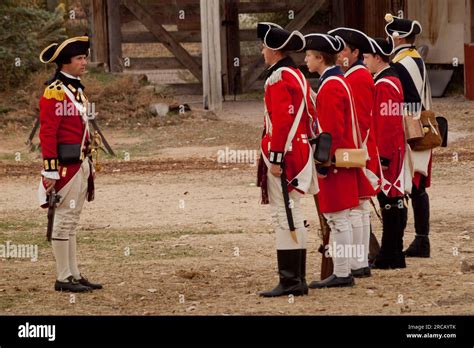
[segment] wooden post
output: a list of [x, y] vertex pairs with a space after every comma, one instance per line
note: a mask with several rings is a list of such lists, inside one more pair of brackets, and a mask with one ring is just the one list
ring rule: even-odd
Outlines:
[[122, 57], [121, 27], [120, 12], [120, 1], [111, 0], [107, 0], [107, 15], [108, 21], [107, 21], [109, 48], [109, 66], [111, 72], [120, 72], [123, 70]]
[[241, 79], [241, 65], [240, 48], [239, 25], [238, 8], [239, 4], [239, 0], [224, 0], [224, 20], [223, 24], [225, 27], [224, 36], [225, 34], [225, 43], [224, 47], [226, 55], [226, 80], [227, 90], [229, 94], [239, 94], [242, 92]]
[[474, 0], [469, 0], [471, 1], [466, 1], [466, 13], [464, 25], [465, 25], [464, 38], [465, 36], [464, 43], [464, 94], [467, 100], [474, 100], [474, 42]]
[[469, 40], [470, 42], [474, 42], [474, 0], [471, 0], [470, 3], [469, 8], [470, 6], [470, 17], [469, 21], [470, 25], [470, 36]]
[[200, 0], [201, 18], [202, 57], [202, 70], [203, 92], [203, 97], [204, 109], [208, 110], [217, 111], [222, 110], [222, 91], [221, 68], [221, 53], [219, 11], [219, 3], [213, 0]]
[[92, 20], [91, 25], [91, 29], [92, 37], [91, 42], [92, 60], [95, 62], [103, 63], [106, 70], [109, 70], [108, 40], [107, 21], [107, 5], [106, 0], [92, 0], [91, 3]]
[[226, 4], [227, 0], [219, 0], [220, 21], [221, 25], [220, 35], [221, 47], [221, 63], [222, 85], [223, 100], [225, 103], [225, 96], [233, 92], [229, 88], [229, 74], [227, 62], [228, 62], [228, 54], [227, 49], [228, 51], [227, 35], [226, 8]]

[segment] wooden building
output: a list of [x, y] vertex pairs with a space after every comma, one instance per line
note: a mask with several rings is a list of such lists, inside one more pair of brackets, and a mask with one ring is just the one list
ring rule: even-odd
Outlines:
[[[384, 36], [384, 15], [388, 12], [408, 18], [417, 18], [424, 28], [419, 42], [429, 47], [428, 63], [451, 65], [455, 56], [459, 64], [465, 64], [464, 52], [473, 40], [473, 24], [474, 0], [276, 0], [272, 1], [236, 0], [91, 0], [92, 57], [94, 61], [103, 63], [109, 71], [120, 72], [129, 69], [136, 71], [145, 70], [181, 69], [189, 75], [187, 86], [201, 92], [203, 85], [203, 71], [216, 70], [219, 76], [207, 76], [206, 93], [236, 94], [260, 87], [264, 65], [261, 57], [255, 28], [241, 28], [242, 16], [275, 14], [284, 19], [287, 29], [300, 30], [304, 33], [327, 30], [339, 26], [347, 26], [362, 30], [371, 36]], [[135, 48], [159, 42], [166, 54], [152, 57], [134, 56]], [[293, 55], [297, 63], [303, 64], [303, 53]], [[466, 76], [466, 85], [474, 84], [474, 76]], [[474, 67], [466, 67], [467, 74], [474, 74]], [[131, 53], [125, 57], [123, 53], [126, 46]], [[135, 30], [130, 30], [130, 23], [136, 23]], [[221, 86], [213, 86], [220, 78]]]

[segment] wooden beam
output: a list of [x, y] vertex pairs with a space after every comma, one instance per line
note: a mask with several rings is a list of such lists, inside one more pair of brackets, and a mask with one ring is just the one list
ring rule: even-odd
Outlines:
[[[305, 65], [304, 60], [305, 56], [305, 52], [293, 52], [289, 54], [294, 61], [296, 65]], [[244, 67], [262, 57], [260, 56], [262, 55], [249, 55], [245, 56], [241, 56], [241, 63], [242, 67]]]
[[[305, 6], [301, 10], [295, 17], [285, 28], [290, 31], [301, 30], [306, 24], [324, 4], [325, 4], [326, 0], [317, 0], [315, 1], [307, 2]], [[264, 59], [261, 57], [255, 61], [251, 64], [247, 73], [244, 77], [244, 82], [243, 87], [244, 91], [248, 90], [251, 85], [255, 82], [265, 69]]]
[[[151, 33], [147, 31], [122, 31], [122, 43], [155, 43], [159, 42], [157, 38]], [[188, 43], [201, 42], [201, 32], [196, 30], [182, 30], [178, 31], [168, 31], [175, 41], [180, 42]], [[257, 33], [256, 29], [244, 29], [239, 31], [240, 42], [247, 41], [255, 41]]]
[[[122, 32], [122, 43], [159, 43], [158, 39], [151, 33], [147, 31], [128, 31]], [[200, 31], [194, 30], [189, 31], [169, 31], [168, 33], [172, 36], [175, 41], [180, 42], [184, 42], [188, 43], [193, 42], [201, 42], [201, 35]]]
[[364, 0], [344, 0], [344, 26], [347, 27], [357, 29], [365, 32], [365, 4]]
[[[195, 0], [193, 5], [189, 6], [190, 5], [188, 0], [175, 0], [177, 4], [177, 13], [181, 14], [177, 16], [178, 17], [177, 24], [176, 22], [178, 30], [200, 30], [201, 26], [200, 15], [200, 6], [199, 1]], [[217, 2], [219, 0], [213, 0]]]
[[301, 0], [289, 0], [283, 1], [279, 1], [251, 2], [244, 2], [240, 3], [238, 9], [239, 13], [264, 13], [281, 12], [291, 10], [298, 12], [302, 9], [306, 2], [307, 1]]
[[334, 28], [342, 27], [345, 25], [345, 21], [344, 0], [332, 0], [331, 22], [331, 26]]
[[204, 109], [214, 111], [220, 111], [222, 108], [222, 83], [221, 62], [220, 25], [219, 2], [212, 0], [200, 0], [201, 18], [202, 55], [203, 58], [202, 65], [203, 99]]
[[109, 49], [109, 60], [108, 64], [111, 72], [121, 72], [123, 68], [122, 56], [121, 37], [121, 23], [119, 7], [115, 0], [107, 0], [107, 21]]
[[357, 2], [357, 6], [364, 6], [364, 24], [365, 28], [363, 30], [366, 34], [372, 37], [382, 37], [386, 36], [384, 28], [385, 26], [384, 15], [389, 12], [392, 12], [391, 8], [391, 4], [390, 0], [364, 0], [362, 5]]
[[239, 20], [238, 13], [238, 9], [239, 1], [231, 0], [224, 0], [224, 10], [225, 14], [224, 19], [226, 42], [226, 68], [227, 76], [226, 74], [227, 89], [228, 93], [236, 95], [242, 93], [241, 78], [241, 66], [242, 66], [240, 54]]
[[315, 1], [307, 2], [306, 4], [295, 17], [285, 28], [287, 31], [301, 30], [316, 13], [326, 2], [326, 0], [319, 0]]
[[[221, 25], [220, 31], [221, 51], [221, 62], [222, 84], [222, 91], [224, 100], [225, 102], [225, 95], [230, 94], [229, 90], [228, 79], [229, 74], [228, 69], [227, 63], [228, 59], [228, 47], [226, 27], [227, 23], [226, 22], [226, 9], [227, 3], [226, 5], [227, 0], [219, 0], [219, 10], [220, 18], [219, 18]], [[240, 41], [239, 44], [240, 47]]]
[[[174, 24], [175, 25], [186, 22], [190, 22], [195, 27], [187, 29], [200, 29], [199, 25], [200, 21], [199, 4], [197, 0], [195, 5], [191, 8], [188, 6], [181, 6], [181, 1], [177, 4], [177, 0], [173, 0], [173, 4], [166, 5], [162, 0], [146, 1], [141, 0], [140, 4], [147, 9], [149, 13], [153, 15], [154, 20], [162, 25]], [[125, 5], [120, 6], [123, 23], [127, 23], [136, 19], [134, 15]], [[183, 13], [179, 11], [185, 11]], [[184, 19], [182, 16], [184, 13]]]
[[[126, 69], [139, 70], [155, 70], [178, 69], [188, 69], [179, 60], [173, 57], [139, 57], [135, 58], [130, 56], [130, 66]], [[196, 63], [200, 65], [202, 58], [201, 56], [192, 56]]]
[[107, 20], [107, 7], [106, 0], [92, 0], [90, 5], [92, 17], [91, 28], [92, 37], [91, 42], [92, 60], [96, 62], [104, 63], [105, 66], [108, 71], [109, 58], [108, 51], [108, 43]]
[[201, 69], [188, 52], [167, 32], [161, 24], [155, 22], [155, 20], [151, 13], [141, 5], [138, 1], [132, 0], [123, 0], [123, 3], [137, 18], [166, 48], [173, 53], [180, 62], [189, 69], [192, 74], [200, 81], [202, 81], [202, 76]]

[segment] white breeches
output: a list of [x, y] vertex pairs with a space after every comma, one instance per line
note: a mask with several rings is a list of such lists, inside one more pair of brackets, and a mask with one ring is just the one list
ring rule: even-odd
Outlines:
[[301, 210], [300, 199], [302, 194], [295, 190], [291, 191], [289, 194], [290, 201], [293, 201], [293, 208], [291, 209], [297, 237], [297, 243], [292, 239], [289, 228], [282, 191], [280, 178], [268, 173], [268, 190], [270, 206], [272, 211], [272, 224], [274, 228], [276, 236], [276, 250], [306, 249], [308, 236], [307, 230], [304, 225], [304, 219]]
[[368, 267], [368, 259], [370, 235], [370, 204], [368, 199], [360, 200], [360, 205], [350, 210], [350, 219], [352, 227], [352, 242], [357, 252], [350, 260], [351, 269], [356, 269]]
[[323, 213], [331, 230], [331, 234], [330, 234], [332, 241], [329, 246], [331, 255], [333, 259], [334, 269], [333, 273], [339, 277], [347, 277], [350, 273], [350, 259], [353, 253], [352, 238], [352, 228], [349, 215], [350, 213], [350, 209], [340, 211], [331, 213]]
[[68, 240], [70, 235], [75, 235], [81, 212], [87, 195], [88, 181], [90, 170], [89, 162], [85, 160], [76, 174], [58, 193], [62, 198], [57, 206], [53, 228], [52, 239], [59, 239]]

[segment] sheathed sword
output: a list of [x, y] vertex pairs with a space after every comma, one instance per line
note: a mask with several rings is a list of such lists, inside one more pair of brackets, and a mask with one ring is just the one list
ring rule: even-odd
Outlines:
[[49, 242], [51, 241], [53, 229], [55, 213], [56, 207], [59, 202], [61, 198], [61, 196], [57, 194], [54, 188], [52, 188], [50, 192], [47, 195], [48, 209], [47, 218], [48, 216], [47, 233], [47, 241]]
[[295, 243], [298, 243], [293, 217], [291, 209], [292, 209], [292, 205], [289, 198], [288, 185], [287, 179], [285, 171], [285, 166], [284, 159], [281, 164], [282, 173], [280, 174], [282, 190], [284, 200], [285, 208], [291, 236]]

